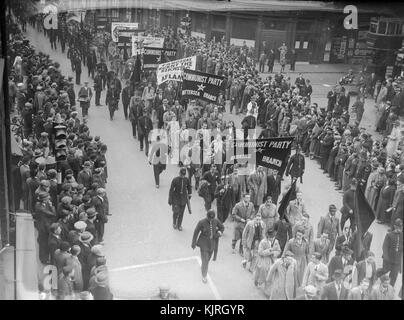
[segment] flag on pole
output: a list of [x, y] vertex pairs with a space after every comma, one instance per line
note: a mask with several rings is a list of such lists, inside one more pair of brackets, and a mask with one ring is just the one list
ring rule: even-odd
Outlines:
[[363, 242], [363, 237], [375, 219], [375, 214], [372, 208], [369, 204], [361, 188], [358, 186], [354, 194], [354, 212], [357, 230], [356, 231], [356, 236], [354, 246], [355, 250], [355, 254], [358, 258], [361, 254], [364, 249]]
[[141, 62], [140, 57], [138, 54], [136, 57], [133, 73], [131, 79], [131, 80], [133, 83], [137, 83], [140, 82], [141, 74]]
[[285, 213], [290, 201], [293, 200], [292, 196], [296, 194], [296, 184], [297, 180], [295, 180], [291, 185], [291, 186], [287, 192], [284, 196], [281, 201], [278, 209], [279, 217], [280, 220], [284, 219], [289, 222], [287, 217]]

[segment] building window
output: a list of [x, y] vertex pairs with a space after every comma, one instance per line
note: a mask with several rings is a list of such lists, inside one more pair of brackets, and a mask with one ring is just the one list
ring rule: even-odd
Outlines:
[[193, 31], [198, 32], [205, 34], [206, 33], [207, 23], [207, 15], [202, 13], [195, 13], [193, 17], [192, 16], [191, 24], [194, 26]]
[[387, 35], [394, 35], [396, 34], [397, 24], [395, 23], [390, 22], [389, 24], [388, 22]]
[[287, 24], [286, 22], [282, 21], [278, 21], [270, 19], [264, 19], [264, 29], [277, 30], [286, 30]]
[[224, 30], [226, 29], [226, 18], [223, 16], [213, 16], [213, 29]]
[[257, 26], [257, 21], [255, 20], [232, 18], [232, 33], [231, 37], [233, 38], [242, 39], [247, 39], [251, 40], [255, 39], [255, 35]]
[[116, 18], [120, 17], [119, 16], [119, 10], [117, 9], [112, 9], [111, 12], [111, 17]]
[[384, 34], [386, 33], [387, 23], [382, 21], [379, 21], [378, 34]]

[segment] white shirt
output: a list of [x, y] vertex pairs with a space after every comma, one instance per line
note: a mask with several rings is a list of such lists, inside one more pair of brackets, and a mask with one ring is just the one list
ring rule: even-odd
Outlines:
[[366, 263], [366, 278], [370, 279], [372, 277], [373, 269], [371, 264], [367, 262]]
[[342, 288], [343, 283], [342, 285], [342, 283], [338, 285], [335, 281], [335, 286], [337, 293], [338, 300], [340, 297], [341, 292]]

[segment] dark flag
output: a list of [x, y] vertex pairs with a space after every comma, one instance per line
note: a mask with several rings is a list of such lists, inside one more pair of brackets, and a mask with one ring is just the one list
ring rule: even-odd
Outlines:
[[133, 76], [132, 74], [131, 81], [134, 83], [136, 83], [140, 82], [141, 74], [141, 62], [140, 57], [141, 56], [137, 55], [134, 67]]
[[279, 219], [282, 220], [283, 218], [288, 222], [289, 222], [287, 218], [285, 213], [290, 201], [293, 200], [293, 194], [296, 195], [296, 181], [298, 180], [295, 180], [287, 192], [282, 199], [279, 206], [278, 211], [279, 215]]
[[215, 103], [221, 91], [224, 91], [224, 81], [224, 77], [220, 76], [187, 69], [184, 68], [182, 78], [182, 97], [193, 99], [198, 98], [206, 101]]
[[355, 255], [357, 259], [361, 256], [361, 254], [364, 249], [363, 242], [362, 243], [363, 236], [369, 228], [375, 219], [375, 215], [373, 209], [369, 204], [361, 188], [357, 186], [354, 196], [354, 211], [356, 226], [357, 227], [354, 248]]

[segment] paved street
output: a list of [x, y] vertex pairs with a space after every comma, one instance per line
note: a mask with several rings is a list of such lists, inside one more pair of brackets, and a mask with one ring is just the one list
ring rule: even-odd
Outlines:
[[[111, 271], [111, 288], [117, 299], [140, 299], [156, 295], [159, 284], [166, 283], [183, 299], [264, 299], [262, 292], [254, 287], [251, 274], [241, 267], [241, 256], [231, 253], [232, 222], [225, 222], [225, 232], [220, 242], [217, 262], [211, 262], [209, 272], [210, 280], [207, 286], [201, 282], [199, 262], [199, 251], [191, 249], [192, 234], [197, 221], [205, 216], [203, 201], [194, 191], [191, 201], [193, 215], [185, 212], [182, 233], [172, 229], [172, 216], [171, 209], [168, 205], [168, 192], [172, 178], [178, 174], [178, 166], [167, 166], [167, 170], [161, 175], [160, 189], [155, 188], [152, 168], [148, 163], [145, 154], [139, 150], [139, 142], [132, 138], [130, 121], [125, 121], [121, 104], [114, 120], [110, 122], [107, 106], [95, 107], [93, 98], [89, 114], [89, 128], [92, 136], [99, 135], [108, 148], [107, 156], [109, 177], [107, 187], [111, 216], [106, 226], [105, 241], [105, 249], [108, 266]], [[316, 233], [319, 217], [327, 213], [329, 203], [334, 203], [339, 209], [342, 204], [342, 194], [334, 190], [334, 184], [320, 170], [317, 163], [306, 158], [306, 167], [302, 192]], [[51, 50], [49, 41], [28, 26], [28, 38], [37, 49], [50, 54], [52, 59], [60, 63], [63, 75], [74, 76], [67, 58], [60, 50]], [[323, 106], [326, 102], [325, 94], [330, 90], [325, 84], [333, 85], [341, 77], [341, 73], [310, 73], [304, 75], [313, 83], [313, 101]], [[387, 227], [374, 223], [369, 230], [374, 234], [372, 248], [378, 260], [378, 265], [381, 265], [381, 246]], [[375, 116], [372, 101], [367, 101], [362, 125], [366, 127], [373, 125]], [[83, 67], [82, 82], [88, 80], [86, 67]], [[242, 117], [232, 115], [238, 126]], [[102, 92], [101, 102], [105, 103], [105, 91]], [[298, 73], [293, 73], [291, 77], [293, 82]], [[283, 186], [289, 181], [286, 177]], [[74, 86], [77, 92], [80, 86]], [[299, 71], [299, 64], [295, 70]]]

